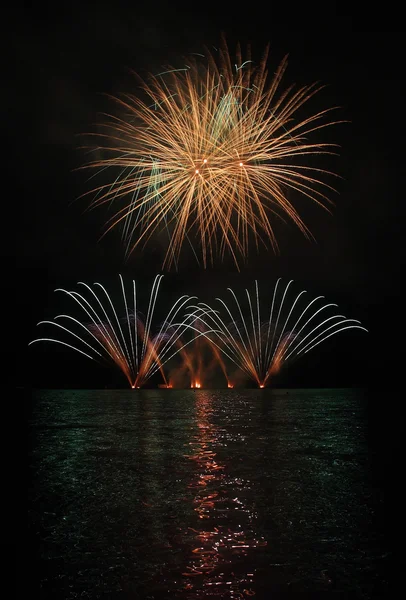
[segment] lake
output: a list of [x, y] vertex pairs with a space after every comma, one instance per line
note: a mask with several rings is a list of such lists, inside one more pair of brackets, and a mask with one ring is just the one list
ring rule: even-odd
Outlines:
[[389, 556], [383, 529], [383, 493], [376, 481], [367, 428], [367, 399], [364, 390], [339, 389], [273, 390], [37, 390], [29, 400], [28, 422], [29, 464], [27, 549], [30, 556], [23, 581], [33, 596], [45, 599], [95, 598], [164, 600], [169, 599], [228, 598], [232, 599], [325, 598], [384, 598], [388, 586], [386, 571]]

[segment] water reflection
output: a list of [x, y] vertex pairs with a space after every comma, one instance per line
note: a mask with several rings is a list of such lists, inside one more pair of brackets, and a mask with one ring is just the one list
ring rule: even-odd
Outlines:
[[364, 401], [359, 392], [350, 390], [228, 391], [200, 390], [83, 391], [38, 391], [35, 396], [29, 421], [30, 457], [29, 528], [23, 544], [31, 561], [25, 565], [22, 597], [36, 596], [46, 600], [81, 598], [188, 600], [207, 598], [359, 598], [390, 598], [387, 568], [392, 565], [384, 529], [386, 524], [381, 493], [369, 465], [370, 458], [365, 438]]
[[196, 464], [195, 476], [187, 487], [195, 493], [192, 500], [196, 518], [196, 527], [188, 527], [185, 540], [192, 548], [186, 568], [182, 574], [185, 582], [184, 589], [188, 591], [187, 598], [201, 598], [203, 594], [212, 597], [240, 599], [255, 595], [254, 585], [255, 569], [255, 549], [268, 544], [263, 538], [255, 534], [255, 525], [257, 517], [251, 502], [246, 502], [243, 497], [252, 495], [250, 481], [240, 478], [233, 478], [228, 472], [227, 465], [218, 458], [219, 451], [226, 446], [229, 439], [227, 431], [215, 424], [215, 399], [209, 391], [201, 390], [196, 393], [196, 432], [189, 443], [191, 452], [186, 456]]

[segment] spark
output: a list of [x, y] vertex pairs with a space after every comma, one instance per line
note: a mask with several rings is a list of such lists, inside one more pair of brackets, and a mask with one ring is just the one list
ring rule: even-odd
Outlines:
[[207, 386], [212, 380], [213, 373], [216, 368], [221, 370], [227, 382], [228, 380], [227, 372], [222, 355], [218, 348], [209, 342], [207, 335], [215, 332], [203, 329], [201, 323], [196, 321], [195, 316], [190, 313], [186, 319], [186, 329], [193, 331], [193, 337], [186, 345], [184, 338], [179, 341], [180, 348], [179, 355], [181, 358], [181, 364], [171, 370], [170, 379], [170, 383], [177, 384], [182, 381], [184, 374], [190, 378], [190, 388], [202, 388]]
[[262, 389], [270, 384], [272, 376], [278, 373], [288, 361], [292, 361], [307, 353], [332, 336], [346, 330], [355, 329], [367, 331], [358, 320], [348, 318], [336, 312], [337, 304], [326, 303], [323, 296], [318, 296], [309, 301], [305, 299], [306, 290], [291, 295], [290, 290], [293, 279], [284, 285], [280, 285], [282, 280], [278, 279], [274, 288], [271, 303], [263, 310], [261, 304], [258, 282], [255, 280], [255, 294], [250, 293], [246, 288], [246, 308], [231, 288], [227, 288], [232, 296], [232, 308], [222, 298], [215, 298], [220, 305], [219, 311], [204, 303], [194, 306], [189, 318], [194, 319], [210, 333], [206, 336], [220, 351]]
[[203, 267], [229, 252], [237, 267], [248, 255], [250, 241], [278, 249], [273, 225], [275, 216], [288, 217], [310, 239], [312, 234], [293, 204], [293, 196], [298, 193], [328, 210], [331, 201], [326, 194], [334, 189], [323, 180], [330, 173], [305, 162], [310, 155], [332, 154], [334, 144], [312, 141], [313, 133], [335, 123], [325, 118], [333, 108], [311, 113], [306, 117], [299, 116], [299, 110], [323, 87], [313, 84], [298, 88], [281, 89], [281, 81], [287, 67], [287, 56], [270, 78], [267, 71], [268, 47], [257, 66], [249, 57], [243, 61], [240, 47], [236, 51], [235, 69], [225, 42], [217, 54], [209, 53], [203, 58], [193, 59], [187, 68], [167, 70], [140, 83], [144, 97], [130, 94], [114, 99], [118, 106], [116, 114], [108, 115], [101, 131], [95, 135], [96, 143], [92, 149], [102, 155], [83, 167], [115, 173], [108, 183], [102, 183], [84, 195], [93, 194], [91, 208], [105, 204], [112, 205], [114, 214], [106, 223], [106, 232], [121, 224], [126, 255], [147, 244], [151, 237], [165, 232], [168, 244], [162, 267], [176, 265], [186, 241], [198, 258], [199, 247]]
[[172, 306], [159, 328], [155, 326], [155, 311], [158, 294], [163, 275], [157, 275], [152, 286], [145, 319], [138, 310], [136, 282], [132, 281], [131, 307], [121, 274], [120, 277], [122, 304], [124, 308], [121, 319], [110, 295], [102, 284], [96, 282], [92, 287], [82, 281], [77, 284], [85, 288], [83, 293], [61, 289], [54, 290], [64, 293], [74, 301], [82, 316], [81, 320], [66, 314], [57, 315], [53, 321], [42, 321], [37, 324], [51, 326], [69, 340], [47, 337], [42, 337], [31, 341], [29, 345], [39, 342], [53, 342], [67, 347], [93, 360], [104, 358], [118, 367], [125, 376], [132, 389], [139, 389], [159, 370], [162, 375], [165, 387], [171, 387], [166, 379], [163, 367], [183, 346], [179, 341], [186, 326], [187, 322], [180, 317], [181, 313], [193, 298], [186, 295], [181, 296]]

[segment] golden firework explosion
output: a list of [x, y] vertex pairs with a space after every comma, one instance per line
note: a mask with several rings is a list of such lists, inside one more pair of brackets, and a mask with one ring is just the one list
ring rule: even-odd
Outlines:
[[137, 247], [147, 242], [155, 232], [167, 231], [168, 243], [163, 266], [176, 264], [186, 239], [196, 256], [196, 248], [200, 245], [203, 267], [230, 251], [237, 267], [240, 257], [247, 257], [250, 237], [256, 244], [269, 242], [273, 249], [278, 250], [272, 223], [276, 215], [289, 217], [307, 237], [312, 235], [289, 198], [290, 191], [297, 192], [327, 209], [329, 201], [324, 192], [331, 186], [321, 180], [330, 173], [302, 161], [310, 155], [331, 153], [333, 145], [309, 140], [315, 132], [333, 123], [324, 118], [332, 109], [322, 110], [302, 119], [296, 117], [300, 108], [322, 88], [315, 84], [296, 89], [292, 86], [282, 92], [280, 84], [287, 66], [287, 57], [283, 59], [272, 78], [267, 75], [268, 48], [259, 64], [255, 65], [248, 52], [245, 59], [238, 47], [234, 65], [225, 44], [215, 54], [207, 53], [203, 59], [195, 58], [182, 69], [170, 69], [141, 82], [142, 94], [115, 98], [120, 108], [116, 115], [109, 115], [102, 132], [97, 134], [99, 158], [85, 165], [103, 171], [112, 168], [118, 169], [110, 181], [93, 189], [92, 207], [107, 203], [113, 205], [115, 215], [107, 221], [106, 232], [121, 223], [127, 256]]

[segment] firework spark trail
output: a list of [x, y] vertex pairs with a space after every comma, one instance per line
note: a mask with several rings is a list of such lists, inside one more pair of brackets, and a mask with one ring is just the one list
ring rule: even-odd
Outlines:
[[182, 360], [180, 365], [172, 369], [171, 376], [170, 387], [176, 387], [176, 382], [186, 373], [190, 380], [190, 387], [195, 388], [206, 387], [211, 382], [214, 369], [220, 368], [229, 385], [227, 370], [220, 350], [207, 338], [211, 334], [216, 333], [214, 329], [207, 330], [203, 325], [201, 321], [197, 321], [194, 313], [190, 313], [186, 319], [188, 330], [192, 331], [193, 338], [186, 342], [184, 337], [178, 341], [179, 349], [179, 354]]
[[[157, 274], [151, 289], [145, 321], [141, 318], [137, 305], [136, 284], [133, 280], [133, 313], [129, 307], [123, 279], [120, 274], [121, 293], [124, 309], [124, 316], [121, 322], [117, 311], [111, 297], [102, 284], [96, 282], [93, 286], [102, 290], [100, 295], [88, 284], [81, 282], [77, 285], [84, 286], [89, 298], [77, 292], [60, 289], [55, 290], [69, 296], [79, 306], [80, 312], [86, 316], [80, 320], [70, 315], [62, 314], [55, 317], [53, 321], [40, 321], [38, 325], [51, 325], [61, 333], [68, 336], [67, 340], [48, 337], [37, 338], [28, 345], [41, 341], [52, 342], [68, 347], [91, 359], [107, 358], [120, 368], [127, 379], [131, 387], [140, 387], [159, 370], [166, 384], [163, 366], [169, 360], [183, 347], [178, 343], [188, 323], [187, 318], [182, 320], [181, 313], [194, 298], [183, 294], [170, 309], [157, 334], [153, 334], [155, 310], [159, 289], [163, 276]], [[77, 345], [69, 343], [73, 339], [77, 341]], [[58, 321], [63, 320], [64, 326]]]
[[109, 183], [100, 185], [90, 192], [95, 195], [90, 207], [113, 203], [115, 212], [107, 224], [107, 231], [121, 223], [123, 227], [123, 237], [127, 256], [135, 247], [147, 243], [152, 234], [166, 230], [168, 245], [163, 266], [176, 265], [186, 239], [197, 256], [194, 247], [200, 246], [203, 266], [213, 262], [217, 254], [222, 258], [229, 251], [236, 264], [248, 255], [249, 241], [253, 239], [257, 248], [261, 242], [278, 250], [273, 228], [274, 215], [289, 217], [307, 237], [312, 235], [288, 197], [288, 189], [301, 194], [325, 208], [330, 201], [322, 190], [333, 190], [323, 179], [328, 172], [300, 162], [309, 155], [332, 153], [333, 144], [308, 141], [315, 132], [334, 123], [325, 119], [331, 109], [323, 110], [302, 119], [296, 114], [322, 87], [315, 84], [296, 89], [292, 86], [282, 92], [279, 88], [287, 65], [286, 56], [270, 81], [267, 73], [268, 48], [257, 67], [250, 59], [244, 61], [238, 47], [234, 67], [224, 42], [216, 57], [209, 53], [204, 61], [193, 59], [184, 69], [171, 69], [140, 83], [146, 101], [133, 95], [115, 99], [123, 115], [109, 115], [104, 133], [96, 134], [101, 143], [93, 150], [102, 151], [102, 157], [82, 168], [93, 168], [103, 172], [112, 168], [119, 171]]
[[293, 279], [283, 287], [279, 287], [282, 279], [278, 279], [274, 288], [268, 320], [263, 321], [258, 284], [255, 280], [255, 298], [251, 297], [250, 292], [246, 290], [248, 310], [245, 310], [232, 289], [228, 288], [233, 298], [233, 309], [222, 298], [215, 298], [220, 304], [220, 310], [216, 310], [204, 303], [194, 306], [188, 316], [191, 322], [202, 322], [207, 331], [212, 331], [206, 335], [211, 343], [261, 387], [268, 385], [272, 375], [276, 374], [283, 365], [307, 353], [332, 336], [349, 329], [368, 330], [355, 319], [349, 319], [340, 314], [331, 314], [331, 310], [337, 307], [337, 304], [320, 302], [325, 298], [321, 295], [309, 301], [302, 299], [307, 292], [303, 290], [294, 295], [288, 295]]

